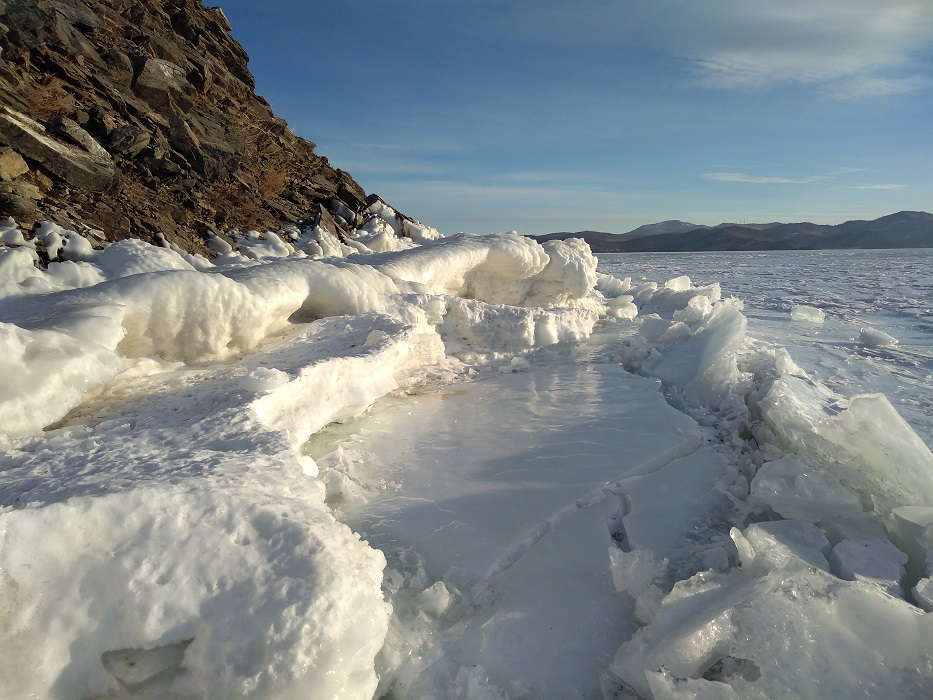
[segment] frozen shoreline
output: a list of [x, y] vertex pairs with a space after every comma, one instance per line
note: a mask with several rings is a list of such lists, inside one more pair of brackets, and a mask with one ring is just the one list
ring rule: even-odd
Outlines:
[[[373, 696], [393, 692], [397, 697], [807, 697], [815, 682], [835, 692], [917, 697], [933, 685], [933, 455], [882, 396], [838, 397], [796, 367], [786, 352], [747, 338], [740, 302], [722, 299], [718, 285], [696, 287], [686, 278], [636, 285], [597, 273], [595, 258], [582, 243], [550, 243], [544, 246], [511, 234], [438, 240], [426, 226], [410, 239], [398, 238], [388, 211], [381, 228], [360, 232], [348, 248], [319, 231], [295, 232], [292, 241], [245, 239], [251, 258], [231, 255], [215, 263], [133, 241], [112, 246], [103, 254], [83, 248], [77, 234], [46, 230], [68, 240], [74, 259], [43, 272], [33, 268], [28, 245], [0, 250], [1, 326], [7, 377], [0, 414], [6, 437], [0, 458], [0, 592], [8, 623], [0, 634], [0, 691], [5, 696]], [[487, 457], [519, 472], [507, 507], [478, 497], [476, 477], [432, 487], [426, 477], [428, 450], [392, 455], [390, 436], [442, 435], [431, 423], [438, 411], [392, 425], [374, 459], [351, 459], [355, 428], [378, 418], [380, 398], [502, 373], [505, 384], [558, 376], [580, 366], [638, 387], [626, 402], [617, 389], [579, 430], [613, 414], [627, 439], [593, 438], [605, 459], [561, 439], [549, 443], [554, 487], [541, 492], [523, 460], [486, 437]], [[629, 616], [577, 665], [580, 679], [560, 673], [559, 658], [501, 654], [517, 645], [509, 623], [486, 624], [501, 619], [527, 621], [531, 636], [559, 646], [560, 638], [534, 633], [534, 613], [574, 617], [547, 586], [529, 590], [550, 576], [566, 584], [574, 571], [592, 571], [607, 603], [594, 610]], [[483, 538], [451, 531], [422, 552], [421, 528], [444, 531], [444, 521], [392, 519], [399, 503], [377, 497], [381, 487], [434, 505], [443, 497], [465, 509], [453, 521], [487, 526]], [[632, 442], [658, 430], [646, 453], [667, 454], [636, 480], [607, 458], [632, 459]], [[462, 400], [447, 455], [484, 453], [466, 440], [472, 403]], [[409, 560], [387, 546], [383, 553], [355, 535], [341, 520], [389, 541], [410, 533]], [[504, 573], [501, 597], [480, 600], [466, 594], [495, 572]], [[565, 463], [601, 465], [588, 484], [568, 480]], [[515, 396], [491, 404], [499, 412], [534, 404]], [[672, 450], [675, 435], [694, 435], [692, 447]], [[305, 255], [375, 251], [377, 254], [311, 259]], [[501, 499], [508, 491], [484, 486], [485, 498]], [[314, 458], [302, 451], [313, 434], [318, 443]], [[521, 451], [541, 449], [532, 432]]]

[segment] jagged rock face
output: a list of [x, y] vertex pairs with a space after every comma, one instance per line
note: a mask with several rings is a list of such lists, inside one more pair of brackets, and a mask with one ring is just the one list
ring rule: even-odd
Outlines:
[[100, 228], [110, 241], [131, 236], [151, 240], [158, 233], [192, 251], [204, 252], [203, 231], [271, 227], [315, 221], [334, 228], [355, 224], [366, 205], [366, 194], [348, 174], [332, 168], [326, 159], [314, 153], [315, 144], [294, 135], [255, 91], [246, 52], [230, 35], [231, 27], [220, 9], [204, 7], [198, 0], [0, 0], [0, 216], [13, 216], [24, 228], [46, 219], [69, 227], [85, 223]]

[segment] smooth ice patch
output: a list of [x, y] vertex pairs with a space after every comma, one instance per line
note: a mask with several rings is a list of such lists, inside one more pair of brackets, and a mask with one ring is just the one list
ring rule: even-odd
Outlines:
[[[437, 580], [450, 572], [454, 583], [473, 585], [505, 568], [555, 522], [593, 499], [603, 499], [602, 488], [628, 477], [649, 473], [697, 449], [700, 439], [695, 421], [669, 407], [652, 382], [610, 365], [587, 366], [545, 366], [468, 385], [458, 395], [413, 397], [402, 411], [377, 411], [360, 422], [368, 435], [361, 447], [380, 455], [389, 479], [401, 485], [359, 514], [349, 514], [351, 522], [377, 544], [388, 538], [397, 545], [414, 546], [424, 558], [426, 572]], [[499, 408], [507, 400], [513, 408], [506, 413]], [[460, 424], [471, 426], [467, 434], [455, 429]]]
[[[460, 668], [482, 667], [487, 682], [508, 692], [544, 698], [587, 697], [600, 692], [599, 671], [612, 656], [604, 652], [632, 634], [632, 600], [615, 592], [607, 549], [612, 542], [607, 518], [617, 510], [618, 482], [631, 482], [695, 451], [700, 441], [696, 422], [667, 406], [653, 381], [633, 376], [612, 365], [575, 366], [562, 364], [524, 369], [467, 385], [449, 394], [416, 396], [386, 411], [377, 410], [353, 424], [357, 447], [379, 455], [380, 471], [367, 479], [393, 485], [385, 491], [369, 486], [365, 504], [341, 503], [348, 521], [394, 562], [416, 555], [428, 581], [440, 580], [472, 603], [458, 617], [464, 629], [444, 644], [445, 654], [430, 667], [398, 668], [398, 693], [413, 697], [435, 697]], [[710, 470], [696, 464], [698, 482]], [[573, 649], [566, 648], [568, 634], [578, 640]], [[717, 476], [723, 470], [723, 462], [713, 460]]]

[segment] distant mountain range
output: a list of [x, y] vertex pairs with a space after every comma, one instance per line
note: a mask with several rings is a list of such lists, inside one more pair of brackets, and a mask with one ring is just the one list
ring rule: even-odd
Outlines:
[[822, 225], [810, 223], [789, 223], [743, 224], [725, 223], [711, 227], [674, 220], [645, 225], [626, 233], [618, 234], [594, 231], [562, 232], [531, 236], [540, 242], [556, 239], [581, 238], [587, 241], [594, 253], [623, 252], [677, 252], [700, 251], [781, 250], [850, 249], [917, 248], [933, 248], [933, 213], [904, 211], [871, 221], [855, 220], [836, 225]]

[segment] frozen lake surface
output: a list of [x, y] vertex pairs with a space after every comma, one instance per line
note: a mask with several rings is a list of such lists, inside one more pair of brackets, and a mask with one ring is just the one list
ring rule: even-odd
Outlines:
[[[391, 567], [410, 578], [410, 561], [419, 562], [417, 573], [459, 592], [458, 636], [447, 643], [443, 659], [413, 687], [394, 689], [397, 696], [445, 694], [449, 680], [462, 668], [481, 667], [498, 687], [543, 698], [599, 697], [601, 672], [612, 659], [613, 651], [635, 631], [630, 603], [614, 589], [606, 552], [614, 546], [607, 520], [620, 521], [627, 511], [621, 496], [628, 485], [675, 462], [688, 463], [714, 482], [726, 469], [716, 454], [700, 449], [703, 440], [697, 423], [665, 402], [658, 382], [629, 374], [616, 365], [566, 361], [494, 376], [445, 391], [391, 400], [343, 429], [354, 431], [336, 456], [317, 460], [320, 466], [352, 477], [364, 504], [346, 503], [340, 515], [371, 544], [386, 553]], [[327, 449], [327, 434], [312, 439], [309, 450]]]
[[[743, 301], [751, 336], [787, 348], [797, 363], [843, 395], [883, 392], [929, 444], [933, 447], [933, 250], [868, 250], [599, 254], [600, 270], [610, 274], [657, 281], [687, 274], [697, 284], [720, 282], [725, 296], [734, 295]], [[898, 339], [895, 347], [867, 347], [859, 341], [859, 330], [868, 325]], [[790, 311], [797, 304], [824, 310], [824, 323], [791, 322]]]
[[929, 436], [929, 267], [890, 257], [854, 275], [852, 258], [710, 257], [714, 270], [695, 267], [704, 258], [632, 256], [599, 260], [580, 241], [538, 243], [512, 234], [445, 238], [379, 204], [348, 244], [319, 229], [239, 238], [240, 249], [210, 261], [173, 248], [126, 240], [95, 251], [81, 235], [46, 224], [38, 233], [49, 247], [65, 243], [66, 260], [38, 269], [34, 251], [18, 231], [4, 231], [0, 259], [0, 563], [0, 693], [1, 697], [514, 698], [693, 698], [930, 697], [933, 683], [933, 454], [904, 417]]

